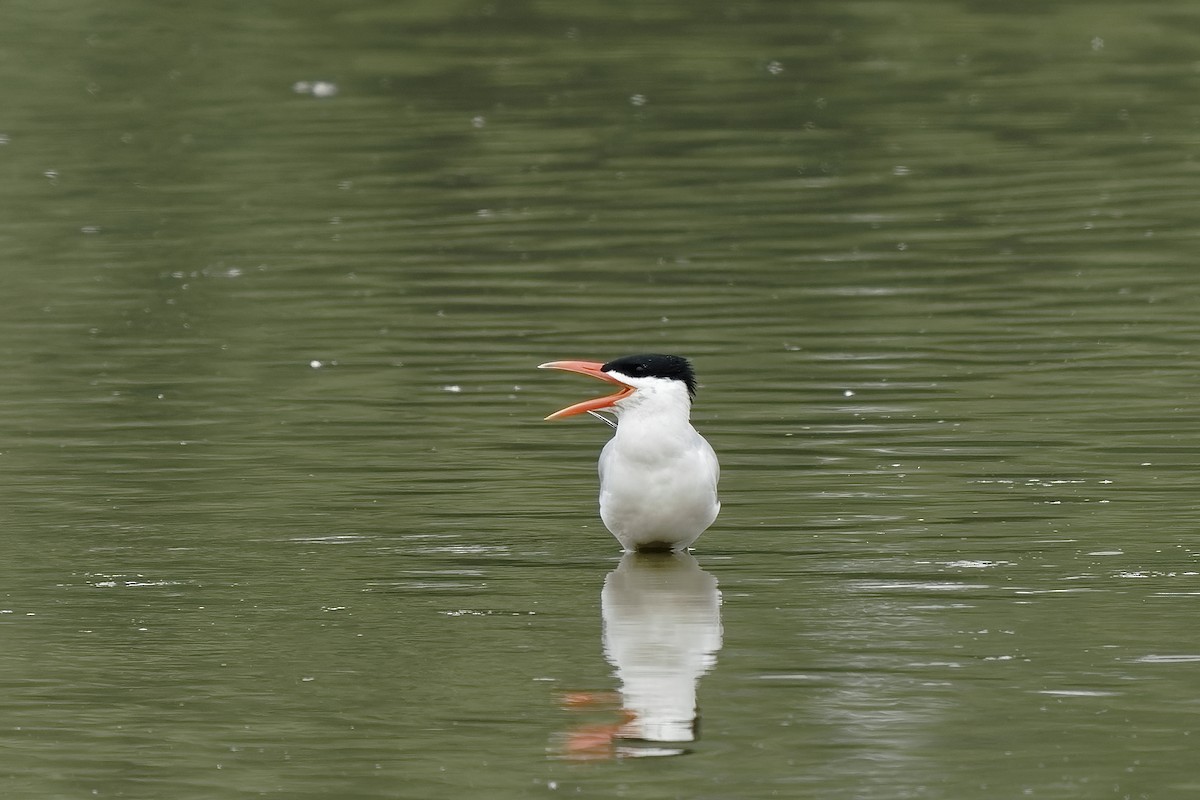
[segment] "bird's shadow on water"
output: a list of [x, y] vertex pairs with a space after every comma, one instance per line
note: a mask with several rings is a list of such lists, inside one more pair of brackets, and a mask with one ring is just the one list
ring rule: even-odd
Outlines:
[[622, 757], [683, 755], [691, 751], [686, 745], [698, 738], [697, 688], [700, 677], [716, 665], [716, 655], [722, 646], [721, 599], [716, 578], [701, 568], [689, 553], [627, 553], [606, 577], [601, 594], [603, 652], [620, 684], [618, 692], [567, 692], [562, 699], [564, 707], [575, 712], [596, 708], [617, 719], [603, 723], [574, 725], [566, 734], [560, 751], [564, 757], [583, 760]]

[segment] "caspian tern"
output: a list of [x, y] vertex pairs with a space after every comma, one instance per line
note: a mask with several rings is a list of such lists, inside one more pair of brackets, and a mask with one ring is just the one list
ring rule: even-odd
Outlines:
[[603, 364], [585, 361], [552, 361], [538, 366], [587, 375], [621, 387], [614, 394], [577, 403], [545, 417], [552, 420], [603, 409], [616, 415], [615, 434], [604, 447], [599, 458], [600, 496], [600, 518], [626, 551], [654, 551], [683, 550], [693, 543], [715, 520], [721, 507], [717, 494], [720, 467], [712, 447], [689, 423], [690, 407], [697, 383], [689, 361], [674, 355], [644, 354], [621, 357]]

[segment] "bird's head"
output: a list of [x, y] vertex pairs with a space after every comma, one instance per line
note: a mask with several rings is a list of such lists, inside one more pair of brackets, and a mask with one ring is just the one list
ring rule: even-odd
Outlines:
[[543, 369], [556, 369], [584, 374], [620, 387], [616, 393], [574, 404], [547, 416], [547, 421], [589, 412], [608, 410], [620, 417], [622, 413], [649, 406], [680, 405], [686, 411], [696, 390], [695, 375], [688, 360], [680, 356], [657, 354], [642, 354], [621, 357], [605, 363], [582, 361], [555, 361], [538, 365]]

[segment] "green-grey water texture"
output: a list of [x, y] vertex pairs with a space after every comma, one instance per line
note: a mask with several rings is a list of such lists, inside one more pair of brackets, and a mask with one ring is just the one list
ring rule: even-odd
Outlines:
[[[0, 47], [0, 725], [2, 798], [817, 798], [838, 800], [1193, 797], [1200, 789], [1200, 551], [1197, 489], [1200, 322], [1200, 8], [1194, 2], [769, 2], [169, 2], [11, 2]], [[592, 381], [534, 369], [543, 361], [648, 351], [687, 354], [701, 377], [694, 420], [722, 458], [722, 515], [689, 556], [623, 559], [596, 515], [594, 462], [608, 429], [587, 418], [548, 423], [543, 416], [598, 389]]]

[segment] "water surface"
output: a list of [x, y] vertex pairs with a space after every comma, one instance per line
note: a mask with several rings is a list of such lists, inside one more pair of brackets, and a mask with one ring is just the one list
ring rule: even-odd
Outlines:
[[[514, 798], [558, 794], [601, 797], [1066, 798], [1182, 796], [1200, 787], [1191, 768], [1200, 646], [1194, 623], [1200, 572], [1195, 526], [1197, 280], [1195, 268], [1196, 12], [1181, 3], [658, 3], [635, 5], [313, 3], [178, 9], [125, 0], [99, 9], [75, 3], [13, 8], [0, 73], [11, 92], [0, 119], [0, 359], [0, 490], [5, 558], [0, 563], [0, 788], [10, 797]], [[590, 420], [540, 421], [596, 387], [534, 366], [556, 358], [602, 359], [649, 349], [691, 356], [703, 382], [693, 418], [723, 459], [723, 515], [688, 557], [624, 560], [596, 516], [594, 462], [608, 430]]]

